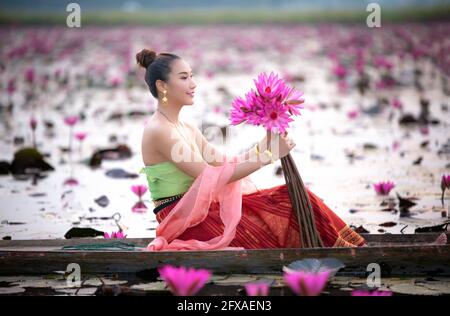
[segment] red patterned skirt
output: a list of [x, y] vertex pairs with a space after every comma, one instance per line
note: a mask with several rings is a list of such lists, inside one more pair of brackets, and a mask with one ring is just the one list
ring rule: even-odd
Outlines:
[[[277, 186], [242, 195], [242, 217], [236, 231], [236, 236], [229, 246], [250, 249], [279, 248], [300, 248], [299, 226], [290, 201], [287, 184]], [[316, 227], [325, 247], [355, 247], [365, 245], [365, 240], [347, 225], [318, 197], [308, 189], [307, 189], [314, 213]], [[224, 226], [221, 221], [219, 212], [220, 206], [218, 202], [213, 202], [210, 206], [209, 213], [205, 220], [199, 224], [188, 229], [177, 238], [183, 240], [195, 239], [202, 241], [206, 241], [222, 234]], [[178, 200], [165, 207], [155, 215], [159, 223], [166, 217], [179, 201]]]

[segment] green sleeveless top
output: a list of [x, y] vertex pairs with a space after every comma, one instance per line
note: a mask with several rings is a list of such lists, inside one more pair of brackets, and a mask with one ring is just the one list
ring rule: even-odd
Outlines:
[[183, 193], [187, 191], [195, 180], [196, 179], [186, 174], [176, 167], [176, 165], [169, 161], [165, 161], [154, 165], [143, 167], [140, 171], [140, 173], [145, 173], [147, 178], [149, 190], [152, 198], [154, 200], [171, 196]]

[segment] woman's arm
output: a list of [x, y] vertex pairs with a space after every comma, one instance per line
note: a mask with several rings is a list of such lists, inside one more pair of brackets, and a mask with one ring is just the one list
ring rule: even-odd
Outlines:
[[[203, 159], [209, 164], [215, 166], [222, 166], [225, 160], [225, 155], [206, 139], [197, 126], [189, 123], [184, 123], [194, 132], [195, 136], [196, 143], [202, 153]], [[249, 160], [252, 157], [251, 152], [255, 150], [252, 148], [239, 155], [238, 156], [238, 161], [241, 162]]]
[[[195, 178], [202, 173], [208, 164], [199, 154], [191, 149], [176, 131], [174, 131], [169, 128], [160, 128], [152, 130], [150, 139], [151, 143], [157, 145], [157, 151], [167, 159], [174, 163], [181, 171]], [[245, 177], [256, 171], [265, 165], [271, 162], [265, 154], [256, 155], [255, 151], [253, 155], [250, 150], [248, 156], [252, 158], [251, 160], [237, 163], [235, 170], [229, 181], [229, 183], [236, 181]]]

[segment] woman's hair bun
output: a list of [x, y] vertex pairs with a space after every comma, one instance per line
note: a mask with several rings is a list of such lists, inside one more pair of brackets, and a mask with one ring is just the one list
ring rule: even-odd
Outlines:
[[138, 53], [136, 55], [136, 59], [137, 63], [141, 65], [142, 67], [146, 68], [153, 62], [157, 55], [155, 51], [147, 49], [143, 49]]

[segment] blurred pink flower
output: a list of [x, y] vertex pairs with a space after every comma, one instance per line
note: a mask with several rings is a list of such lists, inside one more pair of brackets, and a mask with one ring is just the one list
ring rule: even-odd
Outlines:
[[317, 273], [312, 273], [301, 271], [295, 271], [293, 272], [284, 272], [284, 279], [287, 284], [293, 291], [296, 295], [305, 296], [319, 296], [322, 291], [325, 287], [327, 283], [330, 273], [329, 271], [325, 271]]
[[35, 76], [35, 72], [33, 68], [27, 68], [25, 71], [25, 79], [29, 84], [30, 82], [30, 84], [34, 82]]
[[392, 145], [392, 149], [395, 151], [396, 150], [400, 147], [401, 143], [398, 141], [394, 141]]
[[346, 69], [342, 64], [338, 63], [333, 67], [333, 73], [340, 79], [344, 78], [347, 74], [347, 70]]
[[145, 203], [141, 201], [138, 201], [132, 208], [132, 212], [139, 213], [143, 213], [147, 212], [148, 209]]
[[429, 127], [427, 126], [421, 126], [420, 129], [421, 134], [424, 135], [428, 135], [429, 133]]
[[113, 77], [110, 82], [112, 87], [117, 87], [122, 84], [123, 80], [119, 77]]
[[124, 233], [120, 231], [116, 232], [112, 232], [111, 235], [106, 232], [104, 232], [104, 238], [107, 239], [122, 239], [126, 238], [126, 235], [122, 234]]
[[144, 195], [147, 190], [148, 189], [146, 185], [141, 185], [142, 184], [138, 185], [133, 185], [131, 186], [131, 190], [140, 198]]
[[347, 112], [347, 117], [350, 119], [354, 119], [359, 115], [359, 111], [357, 110], [351, 110]]
[[37, 120], [33, 117], [32, 116], [29, 122], [29, 124], [32, 130], [35, 130], [37, 126]]
[[392, 106], [397, 109], [402, 109], [403, 105], [401, 101], [397, 98], [394, 98], [392, 101]]
[[9, 95], [13, 94], [16, 90], [16, 84], [14, 79], [10, 79], [8, 82], [7, 89], [7, 91]]
[[394, 183], [391, 181], [388, 181], [384, 182], [379, 182], [373, 185], [375, 190], [378, 195], [388, 195], [391, 190], [395, 187]]
[[450, 189], [450, 174], [446, 175], [442, 175], [441, 182], [441, 189], [443, 190]]
[[267, 283], [259, 282], [257, 283], [249, 283], [245, 284], [245, 289], [248, 297], [249, 296], [268, 296], [269, 290], [269, 286]]
[[372, 291], [360, 290], [354, 290], [353, 292], [352, 290], [351, 296], [392, 296], [393, 293], [390, 291], [380, 291], [376, 290]]
[[87, 133], [85, 132], [76, 132], [74, 135], [76, 139], [80, 141], [80, 142], [84, 140], [87, 135]]
[[379, 68], [392, 69], [393, 65], [394, 66], [392, 62], [391, 62], [385, 58], [381, 56], [378, 56], [374, 58], [374, 65]]
[[174, 295], [179, 296], [191, 296], [196, 294], [206, 283], [212, 274], [208, 270], [202, 269], [198, 269], [182, 267], [177, 268], [170, 265], [166, 265], [163, 267], [158, 269], [161, 277], [166, 283]]
[[448, 189], [446, 190], [450, 189], [450, 175], [442, 175], [441, 182], [441, 187], [442, 193], [441, 198], [442, 206], [444, 206], [444, 198], [445, 190]]
[[79, 118], [77, 117], [79, 116], [68, 116], [64, 118], [64, 120], [65, 124], [69, 126], [73, 126], [77, 123]]
[[79, 184], [79, 182], [74, 178], [69, 178], [64, 181], [64, 185], [73, 186], [75, 186]]

